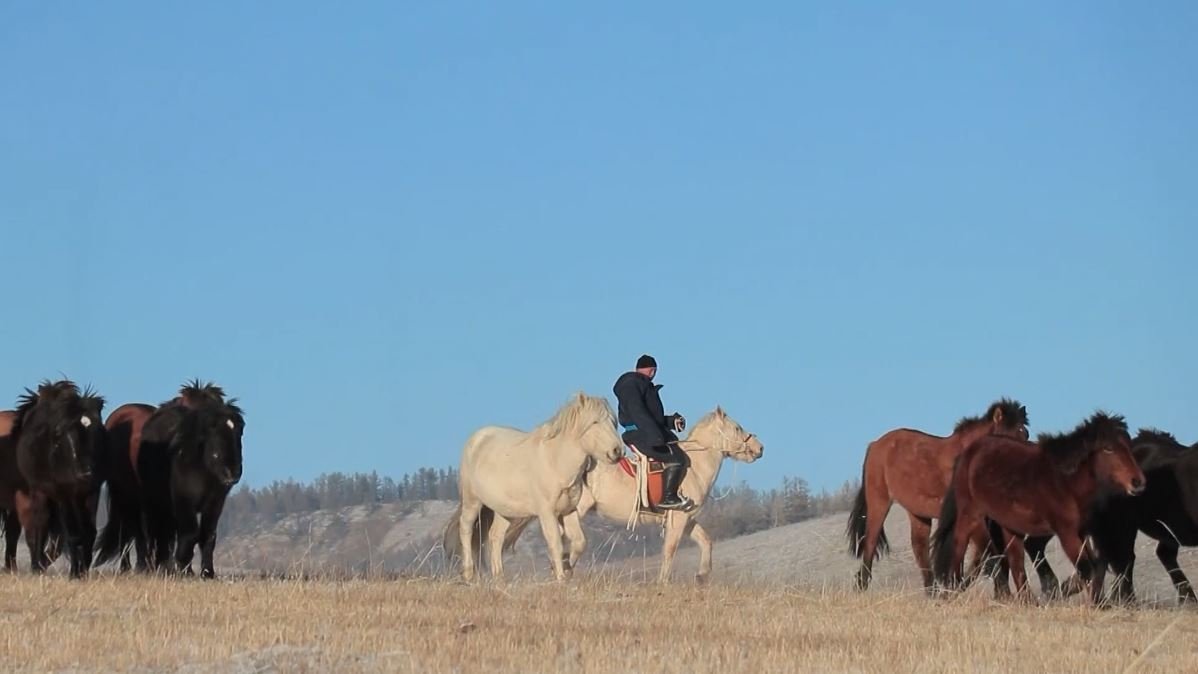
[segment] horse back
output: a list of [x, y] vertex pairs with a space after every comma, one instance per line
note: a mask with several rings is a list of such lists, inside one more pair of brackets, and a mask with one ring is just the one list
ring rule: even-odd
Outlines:
[[9, 410], [0, 411], [0, 510], [10, 510], [15, 508], [15, 492], [25, 488], [25, 483], [18, 469], [15, 450], [15, 444], [11, 435], [12, 424], [16, 414]]
[[139, 480], [138, 469], [138, 458], [141, 448], [141, 438], [144, 425], [154, 412], [155, 408], [150, 405], [139, 403], [123, 404], [111, 413], [105, 423], [109, 440], [105, 474], [110, 483], [110, 489], [124, 492], [136, 490]]
[[[940, 501], [951, 477], [955, 461], [961, 450], [960, 442], [956, 438], [938, 436], [914, 429], [902, 428], [887, 432], [869, 445], [865, 461], [864, 480], [871, 483], [884, 482], [892, 498], [908, 509], [938, 511]], [[922, 507], [917, 507], [917, 502], [925, 502]]]

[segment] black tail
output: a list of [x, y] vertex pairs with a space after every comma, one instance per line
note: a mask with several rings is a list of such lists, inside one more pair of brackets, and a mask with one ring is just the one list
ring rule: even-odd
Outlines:
[[[864, 553], [864, 541], [866, 536], [868, 520], [867, 504], [865, 490], [865, 476], [863, 470], [862, 485], [857, 494], [846, 527], [846, 534], [849, 544], [849, 552], [855, 557], [860, 559]], [[875, 561], [889, 552], [889, 544], [884, 529], [880, 529], [874, 556]]]
[[958, 515], [957, 502], [954, 488], [950, 487], [943, 500], [937, 527], [933, 534], [932, 539], [933, 572], [938, 583], [945, 587], [950, 587], [950, 578], [953, 574], [952, 564], [954, 556], [953, 535]]
[[93, 565], [99, 566], [115, 559], [121, 555], [133, 541], [136, 531], [134, 527], [138, 526], [137, 521], [130, 525], [130, 519], [134, 519], [136, 515], [127, 512], [119, 506], [113, 495], [110, 487], [107, 496], [107, 522], [97, 539]]

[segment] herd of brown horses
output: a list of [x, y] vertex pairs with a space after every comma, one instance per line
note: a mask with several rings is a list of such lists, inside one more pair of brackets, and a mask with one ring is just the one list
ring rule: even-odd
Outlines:
[[[23, 529], [33, 572], [42, 572], [65, 550], [73, 578], [86, 576], [94, 564], [102, 564], [119, 557], [121, 571], [130, 570], [130, 547], [137, 551], [137, 570], [190, 573], [196, 545], [201, 548], [201, 576], [214, 577], [213, 558], [218, 521], [229, 491], [241, 478], [244, 417], [240, 408], [215, 384], [194, 381], [182, 386], [175, 397], [159, 405], [132, 403], [119, 406], [102, 422], [105, 400], [91, 389], [81, 390], [73, 381], [44, 382], [20, 397], [15, 410], [0, 411], [0, 507], [5, 535], [5, 566], [15, 572], [17, 543]], [[107, 522], [102, 532], [97, 532], [98, 499], [107, 484]]]
[[[1096, 411], [1070, 432], [1029, 437], [1027, 408], [1006, 398], [993, 403], [982, 416], [961, 419], [950, 436], [941, 437], [910, 429], [893, 429], [870, 444], [864, 460], [862, 481], [846, 530], [851, 553], [862, 560], [856, 579], [860, 590], [869, 587], [874, 561], [889, 549], [882, 524], [894, 502], [904, 507], [910, 520], [912, 551], [926, 591], [931, 595], [960, 590], [983, 574], [994, 577], [996, 597], [1010, 596], [1009, 580], [1020, 600], [1030, 601], [1024, 564], [1025, 553], [1033, 559], [1046, 598], [1061, 598], [1089, 588], [1091, 602], [1102, 605], [1134, 598], [1131, 577], [1136, 535], [1138, 531], [1158, 540], [1157, 554], [1168, 571], [1183, 602], [1197, 600], [1177, 562], [1178, 546], [1198, 545], [1198, 446], [1185, 447], [1168, 433], [1143, 428], [1133, 441], [1123, 417]], [[1054, 535], [1077, 571], [1064, 585], [1059, 583], [1044, 554]], [[1104, 593], [1104, 577], [1109, 566], [1118, 574], [1113, 595]], [[975, 551], [968, 571], [964, 563], [970, 547]]]

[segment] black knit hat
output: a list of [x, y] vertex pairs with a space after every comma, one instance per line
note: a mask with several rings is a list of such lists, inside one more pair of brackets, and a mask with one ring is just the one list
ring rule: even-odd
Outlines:
[[656, 368], [657, 364], [655, 360], [652, 356], [646, 354], [641, 356], [638, 359], [636, 365], [636, 369], [652, 368]]

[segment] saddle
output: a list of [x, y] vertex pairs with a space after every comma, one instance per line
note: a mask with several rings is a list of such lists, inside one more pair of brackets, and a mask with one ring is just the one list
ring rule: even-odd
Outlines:
[[[645, 455], [639, 452], [633, 444], [626, 444], [632, 456], [623, 456], [618, 462], [623, 471], [630, 477], [638, 483], [638, 507], [657, 512], [656, 504], [663, 498], [663, 483], [662, 474], [664, 470], [664, 466], [661, 462], [650, 459]], [[640, 478], [642, 470], [645, 472], [644, 479]]]

